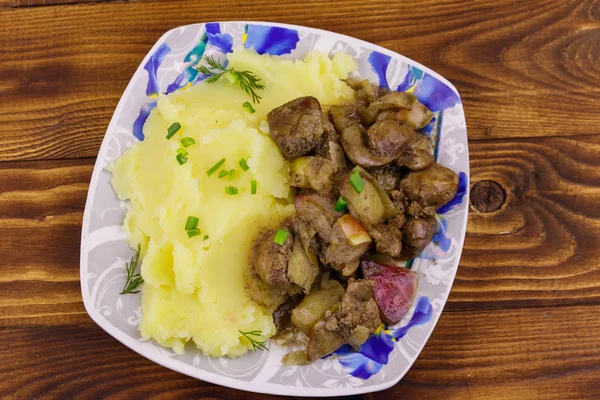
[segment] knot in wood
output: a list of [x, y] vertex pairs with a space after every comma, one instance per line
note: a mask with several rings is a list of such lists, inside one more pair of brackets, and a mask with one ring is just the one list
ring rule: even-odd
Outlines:
[[476, 209], [482, 212], [492, 212], [498, 210], [504, 203], [506, 199], [506, 193], [502, 186], [496, 182], [491, 180], [484, 180], [479, 182], [478, 182], [473, 186], [470, 197], [471, 202]]

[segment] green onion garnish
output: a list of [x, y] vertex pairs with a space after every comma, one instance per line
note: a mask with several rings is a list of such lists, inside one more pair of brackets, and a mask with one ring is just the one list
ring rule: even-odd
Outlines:
[[256, 180], [252, 180], [250, 183], [251, 187], [251, 194], [253, 195], [257, 193], [257, 182]]
[[225, 158], [223, 158], [220, 160], [213, 166], [208, 170], [207, 171], [207, 175], [209, 176], [211, 175], [219, 169], [225, 162]]
[[228, 173], [230, 181], [231, 180], [235, 177], [235, 173], [234, 169], [231, 169]]
[[361, 177], [357, 169], [352, 174], [349, 180], [351, 184], [357, 193], [361, 193], [363, 191], [364, 187], [364, 182]]
[[233, 186], [226, 186], [225, 189], [225, 193], [228, 195], [234, 195], [238, 194], [238, 188], [237, 188]]
[[243, 108], [244, 106], [250, 113], [254, 113], [255, 111], [251, 104], [248, 102], [244, 102], [243, 104]]
[[168, 139], [169, 139], [176, 133], [180, 130], [181, 126], [178, 122], [175, 122], [168, 127], [168, 133], [166, 137]]
[[250, 168], [249, 167], [245, 159], [243, 157], [239, 162], [240, 167], [244, 170], [242, 171], [246, 171]]
[[240, 78], [239, 75], [233, 73], [232, 74], [230, 70], [223, 75], [230, 85], [232, 85], [239, 81]]
[[190, 137], [185, 137], [181, 139], [181, 144], [184, 146], [182, 147], [186, 147], [186, 148], [196, 143], [194, 139]]
[[190, 229], [192, 230], [188, 230], [187, 233], [188, 237], [191, 238], [195, 236], [201, 235], [201, 231], [198, 229]]
[[208, 235], [204, 235], [203, 240], [204, 241], [205, 241], [210, 238], [209, 237]]
[[181, 154], [183, 157], [187, 157], [189, 154], [184, 148], [180, 148], [177, 150], [177, 154]]
[[181, 165], [185, 164], [188, 160], [188, 158], [182, 154], [177, 154], [176, 158], [179, 164], [180, 165]]
[[198, 218], [193, 216], [189, 216], [187, 219], [185, 227], [185, 230], [188, 231], [194, 229], [196, 229], [198, 224], [199, 220]]
[[226, 170], [221, 170], [219, 173], [218, 177], [219, 179], [224, 177], [228, 175], [230, 173]]
[[340, 196], [337, 201], [334, 207], [335, 210], [339, 212], [345, 211], [344, 210], [348, 204], [348, 202], [341, 196]]
[[289, 235], [289, 233], [287, 230], [283, 229], [279, 229], [275, 235], [274, 240], [274, 242], [280, 246], [283, 246], [286, 240]]

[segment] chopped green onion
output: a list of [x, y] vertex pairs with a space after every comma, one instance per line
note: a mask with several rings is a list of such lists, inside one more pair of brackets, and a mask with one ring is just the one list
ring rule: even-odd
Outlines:
[[242, 171], [246, 171], [250, 168], [249, 167], [245, 159], [243, 157], [239, 162], [240, 167], [244, 170]]
[[180, 165], [181, 165], [185, 164], [188, 160], [188, 158], [182, 154], [177, 154], [176, 158], [179, 164]]
[[168, 139], [170, 139], [176, 133], [180, 130], [181, 126], [178, 122], [175, 122], [168, 127], [168, 133], [166, 137]]
[[337, 201], [334, 207], [335, 210], [339, 212], [345, 211], [344, 210], [348, 204], [348, 202], [341, 196], [340, 196]]
[[204, 235], [203, 240], [204, 241], [205, 241], [210, 238], [209, 237], [208, 235]]
[[186, 147], [186, 148], [196, 143], [194, 139], [190, 137], [185, 137], [181, 139], [181, 144], [184, 146], [182, 147]]
[[251, 187], [251, 194], [253, 195], [257, 193], [257, 182], [256, 180], [252, 180], [250, 183]]
[[361, 193], [363, 191], [364, 187], [364, 182], [361, 177], [357, 169], [352, 174], [349, 180], [351, 184], [357, 193]]
[[231, 169], [228, 173], [230, 181], [231, 180], [235, 177], [235, 173], [234, 169]]
[[244, 106], [250, 113], [254, 113], [255, 111], [251, 104], [248, 102], [244, 102], [243, 104], [243, 108]]
[[289, 235], [289, 233], [287, 230], [283, 229], [279, 229], [275, 235], [274, 240], [274, 242], [280, 246], [283, 246], [286, 240]]
[[189, 154], [184, 148], [180, 148], [177, 150], [177, 154], [181, 154], [183, 157], [187, 157]]
[[240, 77], [238, 74], [233, 73], [231, 70], [224, 74], [224, 76], [229, 83], [233, 85], [235, 83], [239, 81]]
[[221, 170], [218, 176], [219, 179], [224, 177], [228, 175], [230, 173], [226, 170]]
[[196, 229], [198, 224], [199, 220], [198, 218], [193, 216], [189, 216], [187, 219], [185, 227], [185, 230], [188, 231], [194, 229]]
[[211, 175], [219, 169], [225, 162], [225, 158], [223, 158], [220, 160], [213, 166], [208, 170], [207, 171], [207, 175], [209, 176]]
[[233, 186], [226, 186], [225, 189], [225, 193], [228, 195], [234, 195], [238, 194], [238, 188], [237, 188]]
[[192, 230], [188, 230], [187, 233], [188, 237], [191, 238], [195, 236], [201, 235], [201, 231], [198, 229], [190, 229]]

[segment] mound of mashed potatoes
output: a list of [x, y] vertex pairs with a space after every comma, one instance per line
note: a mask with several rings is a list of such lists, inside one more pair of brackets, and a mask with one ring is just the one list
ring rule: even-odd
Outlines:
[[[143, 277], [141, 335], [183, 354], [185, 344], [191, 341], [206, 354], [213, 356], [240, 356], [253, 346], [240, 332], [261, 331], [264, 338], [272, 336], [276, 330], [271, 314], [247, 297], [242, 280], [253, 241], [262, 229], [275, 225], [294, 212], [293, 197], [288, 181], [287, 167], [277, 147], [269, 138], [265, 115], [272, 109], [300, 96], [314, 95], [325, 106], [351, 101], [355, 93], [341, 80], [357, 67], [356, 62], [347, 54], [339, 53], [330, 58], [323, 53], [311, 52], [302, 60], [288, 60], [278, 57], [257, 54], [254, 50], [239, 48], [228, 55], [229, 65], [239, 71], [250, 70], [265, 84], [260, 104], [253, 104], [255, 112], [251, 113], [242, 105], [251, 99], [238, 85], [220, 81], [210, 84], [205, 82], [158, 98], [158, 105], [149, 116], [144, 127], [145, 140], [136, 143], [108, 168], [114, 174], [111, 182], [120, 199], [131, 202], [123, 225], [129, 234], [129, 243], [134, 248], [141, 243], [142, 253], [141, 273]], [[175, 158], [183, 137], [192, 137], [196, 143], [185, 149], [189, 152], [187, 163], [180, 165]], [[188, 216], [198, 217], [201, 235], [189, 238], [185, 227]], [[170, 140], [166, 139], [167, 128], [176, 121], [182, 127]], [[209, 177], [207, 171], [224, 157], [226, 162]], [[218, 177], [220, 171], [234, 169], [234, 177]], [[238, 188], [238, 194], [226, 194], [226, 185]], [[239, 164], [241, 158], [247, 160], [248, 170], [244, 171]], [[251, 194], [251, 180], [257, 183], [256, 194]]]

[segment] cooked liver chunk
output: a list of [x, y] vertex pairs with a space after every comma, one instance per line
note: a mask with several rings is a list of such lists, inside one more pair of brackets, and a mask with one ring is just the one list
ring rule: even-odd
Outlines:
[[268, 113], [267, 118], [271, 137], [278, 146], [284, 157], [289, 158], [294, 158], [307, 154], [318, 145], [324, 130], [321, 107], [319, 102], [315, 97], [308, 96], [295, 99], [281, 106], [274, 109]]

